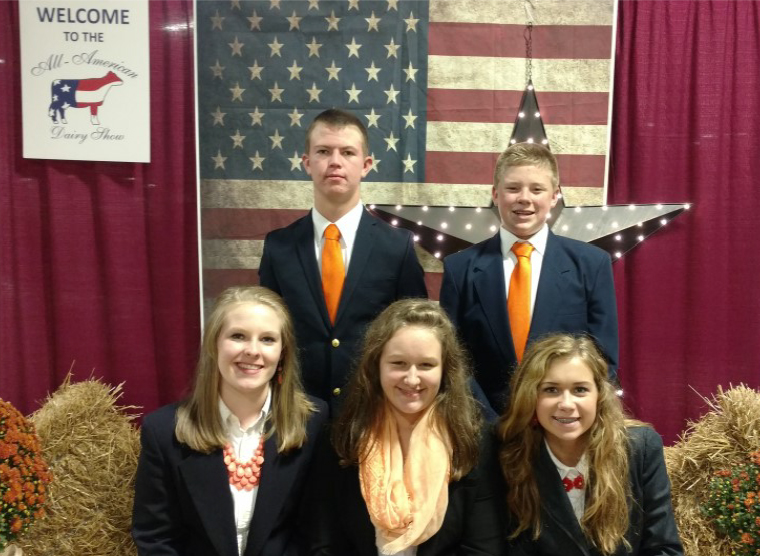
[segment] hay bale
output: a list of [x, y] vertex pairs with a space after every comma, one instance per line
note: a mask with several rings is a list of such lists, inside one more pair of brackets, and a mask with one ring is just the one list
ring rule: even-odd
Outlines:
[[746, 463], [750, 452], [760, 449], [760, 392], [743, 386], [737, 386], [725, 392], [720, 387], [712, 400], [705, 400], [711, 409], [700, 420], [690, 423], [675, 445], [665, 449], [665, 458], [672, 486], [674, 510], [686, 556], [700, 556], [707, 554], [718, 556], [730, 556], [740, 545], [720, 535], [702, 514], [700, 506], [706, 502], [709, 484], [716, 471], [726, 469]]
[[133, 418], [124, 411], [129, 408], [115, 405], [121, 394], [121, 385], [113, 388], [94, 379], [72, 384], [69, 376], [61, 387], [31, 416], [41, 441], [44, 456], [53, 474], [53, 480], [48, 489], [47, 517], [36, 522], [19, 544], [27, 556], [131, 556], [137, 554], [130, 535], [135, 475], [140, 448], [139, 434], [131, 422]]

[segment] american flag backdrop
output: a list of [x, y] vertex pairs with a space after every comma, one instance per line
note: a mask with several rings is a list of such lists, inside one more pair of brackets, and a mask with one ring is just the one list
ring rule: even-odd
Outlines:
[[[494, 160], [508, 143], [526, 80], [526, 21], [532, 17], [532, 77], [550, 145], [558, 158], [564, 194], [570, 205], [602, 203], [607, 144], [614, 0], [196, 0], [196, 18], [202, 259], [205, 297], [210, 298], [229, 285], [258, 283], [257, 270], [266, 233], [305, 214], [312, 204], [311, 183], [300, 165], [306, 127], [314, 116], [328, 107], [348, 108], [364, 120], [370, 134], [370, 149], [376, 164], [361, 186], [364, 203], [454, 206], [488, 206]], [[440, 261], [420, 250], [431, 292], [436, 298], [441, 269]]]

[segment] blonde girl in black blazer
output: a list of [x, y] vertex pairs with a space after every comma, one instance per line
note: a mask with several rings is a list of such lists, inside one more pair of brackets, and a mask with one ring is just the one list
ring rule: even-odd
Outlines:
[[677, 556], [683, 553], [672, 511], [669, 482], [665, 466], [661, 438], [651, 427], [625, 418], [620, 401], [607, 377], [607, 363], [589, 337], [558, 334], [544, 338], [532, 345], [512, 378], [510, 403], [499, 425], [501, 467], [507, 486], [507, 499], [512, 523], [510, 532], [512, 555], [615, 556]]
[[281, 297], [264, 287], [226, 289], [218, 298], [206, 326], [193, 389], [187, 400], [161, 408], [145, 417], [141, 433], [142, 448], [136, 478], [132, 534], [140, 556], [281, 556], [298, 554], [298, 518], [302, 494], [317, 435], [326, 419], [326, 403], [305, 396], [300, 381], [293, 325]]

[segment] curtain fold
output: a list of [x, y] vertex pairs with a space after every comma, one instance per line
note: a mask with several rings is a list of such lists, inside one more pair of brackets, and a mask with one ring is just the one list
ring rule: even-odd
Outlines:
[[627, 404], [639, 418], [651, 422], [669, 443], [684, 429], [686, 419], [696, 419], [707, 409], [700, 396], [711, 396], [718, 387], [742, 382], [756, 389], [760, 386], [760, 249], [757, 244], [759, 204], [755, 171], [760, 154], [760, 7], [756, 1], [728, 2], [718, 0], [661, 2], [625, 0], [619, 3], [609, 203], [692, 202], [692, 208], [614, 265], [620, 314], [621, 346], [621, 377]]
[[198, 352], [200, 329], [198, 266], [192, 18], [192, 0], [150, 2], [151, 109], [151, 164], [34, 160], [22, 158], [21, 106], [18, 1], [0, 3], [0, 62], [0, 128], [7, 131], [0, 135], [0, 395], [27, 413], [35, 410], [47, 394], [57, 388], [73, 364], [75, 381], [94, 375], [114, 385], [125, 382], [122, 403], [141, 406], [146, 411], [180, 397], [187, 387]]

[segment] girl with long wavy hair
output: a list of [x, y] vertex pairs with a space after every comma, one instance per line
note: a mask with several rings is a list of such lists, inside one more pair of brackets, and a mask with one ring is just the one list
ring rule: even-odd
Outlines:
[[469, 368], [453, 327], [443, 310], [436, 303], [421, 299], [395, 301], [368, 327], [361, 358], [351, 380], [346, 401], [332, 431], [332, 450], [324, 457], [316, 475], [323, 485], [310, 512], [316, 517], [310, 554], [341, 556], [429, 556], [461, 554], [502, 555], [503, 537], [496, 484], [501, 481], [491, 435], [481, 433], [481, 413], [468, 388]]
[[509, 531], [512, 555], [535, 555], [674, 556], [683, 554], [672, 510], [669, 481], [665, 466], [661, 438], [650, 426], [626, 418], [614, 388], [607, 378], [607, 362], [589, 337], [558, 334], [534, 342], [512, 377], [510, 402], [498, 426], [500, 463], [507, 486], [507, 500], [511, 523]]
[[287, 556], [300, 554], [299, 514], [302, 496], [317, 438], [327, 416], [326, 404], [303, 393], [292, 321], [281, 297], [264, 287], [234, 287], [223, 292], [217, 300], [207, 322], [192, 392], [185, 400], [162, 408], [146, 416], [141, 429], [141, 451], [136, 478], [132, 534], [140, 556]]

